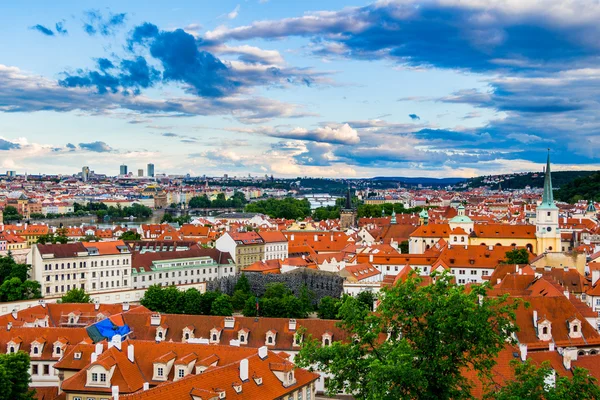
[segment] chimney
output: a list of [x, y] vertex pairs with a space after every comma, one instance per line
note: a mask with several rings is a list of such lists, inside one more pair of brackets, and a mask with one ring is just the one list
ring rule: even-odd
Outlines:
[[567, 290], [566, 289], [563, 293], [566, 298], [569, 299], [570, 297], [569, 291]]
[[130, 305], [129, 302], [123, 302], [122, 305], [122, 310], [124, 311], [128, 311], [130, 309]]
[[573, 347], [568, 347], [563, 350], [563, 364], [566, 369], [569, 370], [571, 369], [571, 362], [573, 361], [577, 361], [578, 354], [577, 353], [577, 348]]
[[240, 379], [242, 382], [246, 382], [249, 378], [249, 361], [248, 359], [244, 359], [240, 361]]
[[314, 237], [314, 241], [317, 242], [318, 242], [318, 235], [315, 234]]
[[261, 359], [266, 359], [268, 354], [268, 348], [265, 346], [263, 346], [258, 349], [258, 354]]
[[161, 317], [160, 313], [152, 313], [150, 319], [150, 325], [153, 326], [159, 326], [161, 321]]
[[133, 344], [129, 344], [127, 348], [127, 356], [130, 362], [134, 363], [134, 346]]
[[374, 259], [374, 258], [373, 254], [370, 254], [369, 257], [369, 262], [372, 263], [373, 263]]
[[7, 331], [10, 331], [12, 327], [12, 322], [8, 322], [7, 327]]
[[117, 386], [112, 386], [111, 391], [112, 389], [112, 396], [113, 400], [119, 400], [119, 387]]
[[110, 347], [115, 347], [119, 350], [121, 350], [122, 346], [122, 339], [121, 335], [115, 334], [117, 335], [114, 335], [108, 345], [110, 349]]
[[290, 241], [294, 241], [294, 234], [291, 234], [290, 237]]
[[488, 248], [488, 250], [492, 251], [493, 249], [493, 245], [489, 245]]
[[145, 391], [149, 390], [149, 384], [148, 382], [144, 382], [143, 385], [143, 391]]
[[46, 304], [45, 300], [41, 299], [40, 301], [39, 299], [39, 305], [40, 305], [44, 308], [46, 308]]
[[95, 363], [97, 361], [97, 357], [98, 355], [94, 352], [92, 353], [91, 354], [91, 363]]
[[564, 272], [568, 272], [569, 268], [568, 266], [564, 266], [563, 269]]
[[233, 329], [235, 324], [235, 318], [230, 316], [224, 318], [224, 328], [229, 329]]
[[555, 352], [555, 346], [554, 342], [550, 342], [549, 345], [549, 351], [553, 352], [554, 350]]
[[527, 349], [528, 349], [526, 344], [519, 344], [520, 354], [521, 361], [526, 361], [527, 357]]
[[290, 331], [295, 331], [296, 329], [297, 322], [296, 319], [289, 319], [289, 323], [288, 326]]
[[538, 315], [536, 310], [533, 310], [533, 323], [534, 327], [538, 328], [537, 327]]
[[98, 355], [103, 353], [103, 343], [96, 343], [95, 348], [95, 353], [98, 354]]
[[497, 284], [500, 284], [501, 283], [501, 279], [499, 278], [497, 278]]
[[17, 310], [14, 308], [13, 307], [11, 314], [13, 318], [14, 319], [16, 320], [18, 316]]
[[95, 311], [98, 311], [100, 307], [100, 303], [96, 302], [95, 301], [94, 306]]

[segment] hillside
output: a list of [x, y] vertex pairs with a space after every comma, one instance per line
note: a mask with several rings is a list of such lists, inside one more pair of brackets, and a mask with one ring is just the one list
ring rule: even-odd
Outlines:
[[[527, 173], [511, 174], [488, 176], [482, 176], [469, 179], [462, 184], [455, 185], [458, 189], [475, 188], [486, 186], [496, 190], [501, 185], [502, 189], [523, 189], [527, 186], [532, 188], [539, 187], [543, 187], [544, 179], [544, 174], [540, 172], [529, 172]], [[600, 171], [559, 171], [557, 172], [552, 172], [552, 179], [553, 187], [557, 189], [572, 182], [578, 178], [586, 178]]]
[[595, 174], [577, 178], [562, 186], [559, 190], [555, 191], [555, 198], [562, 201], [574, 203], [580, 200], [589, 200], [600, 201], [600, 172], [593, 173]]

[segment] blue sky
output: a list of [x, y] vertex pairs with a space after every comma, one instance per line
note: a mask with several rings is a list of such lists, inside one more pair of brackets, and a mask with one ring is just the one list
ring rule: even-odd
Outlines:
[[75, 173], [85, 164], [98, 173], [117, 174], [121, 162], [134, 171], [153, 161], [157, 172], [203, 174], [347, 177], [396, 176], [458, 177], [541, 169], [547, 151], [551, 147], [555, 169], [598, 169], [600, 114], [598, 91], [600, 84], [598, 25], [600, 6], [596, 1], [467, 0], [407, 1], [289, 1], [279, 0], [195, 1], [152, 2], [118, 2], [64, 1], [50, 6], [44, 1], [4, 4], [0, 19], [0, 127], [0, 169], [32, 173]]

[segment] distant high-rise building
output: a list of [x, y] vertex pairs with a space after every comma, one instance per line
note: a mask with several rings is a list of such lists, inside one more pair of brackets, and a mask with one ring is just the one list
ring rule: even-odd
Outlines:
[[144, 170], [142, 169], [138, 169], [138, 177], [143, 177], [144, 175]]
[[128, 171], [127, 165], [124, 165], [124, 164], [120, 166], [120, 175], [127, 175]]
[[152, 163], [148, 163], [147, 166], [147, 175], [150, 177], [154, 177], [155, 175], [154, 168], [154, 164]]
[[84, 166], [82, 169], [82, 180], [83, 182], [87, 182], [89, 180], [90, 170], [88, 166]]
[[16, 171], [7, 171], [6, 174], [9, 177], [15, 177], [16, 175]]

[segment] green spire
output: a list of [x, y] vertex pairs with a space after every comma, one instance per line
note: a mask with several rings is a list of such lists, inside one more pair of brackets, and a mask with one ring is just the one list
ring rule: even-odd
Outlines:
[[394, 209], [391, 215], [391, 224], [395, 224], [397, 223], [395, 210]]
[[544, 190], [542, 200], [542, 204], [539, 206], [546, 207], [555, 207], [553, 196], [553, 193], [551, 177], [550, 154], [550, 150], [548, 150], [548, 154], [546, 168], [545, 173]]

